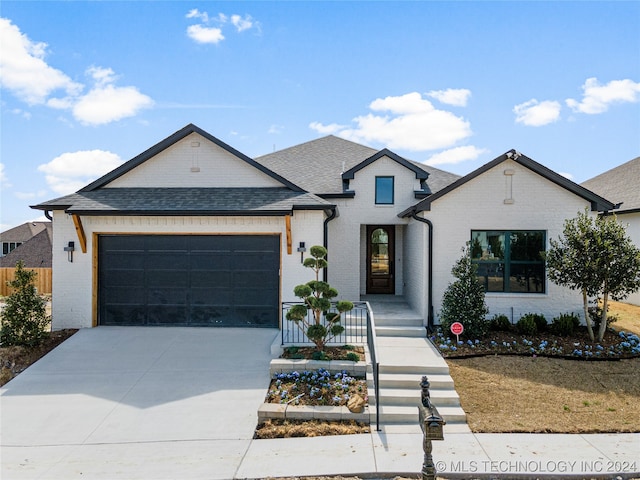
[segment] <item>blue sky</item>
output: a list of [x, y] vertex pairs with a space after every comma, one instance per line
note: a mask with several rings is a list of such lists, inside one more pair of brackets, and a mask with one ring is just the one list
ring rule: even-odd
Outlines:
[[513, 148], [579, 183], [640, 155], [640, 2], [359, 2], [23, 1], [2, 0], [0, 14], [1, 230], [41, 217], [30, 205], [73, 192], [191, 122], [251, 157], [333, 134], [376, 148], [387, 147], [402, 156], [463, 175]]

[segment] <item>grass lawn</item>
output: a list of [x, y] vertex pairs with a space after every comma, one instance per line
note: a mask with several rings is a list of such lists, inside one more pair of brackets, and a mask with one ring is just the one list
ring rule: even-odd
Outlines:
[[[488, 356], [447, 360], [471, 430], [475, 432], [541, 432], [574, 433], [614, 432], [640, 432], [640, 358], [627, 359], [616, 361], [591, 361], [525, 356]], [[640, 334], [640, 307], [614, 302], [610, 308], [610, 313], [618, 315], [619, 319], [613, 326], [618, 330]]]

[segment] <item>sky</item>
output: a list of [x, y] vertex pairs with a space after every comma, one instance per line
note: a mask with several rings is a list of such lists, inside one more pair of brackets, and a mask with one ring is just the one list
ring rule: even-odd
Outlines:
[[0, 231], [44, 216], [28, 206], [74, 192], [192, 122], [251, 158], [331, 134], [378, 149], [387, 148], [404, 157], [464, 176], [512, 148], [579, 183], [640, 155], [640, 1], [581, 2], [437, 1], [390, 2], [92, 1], [1, 1], [0, 13]]

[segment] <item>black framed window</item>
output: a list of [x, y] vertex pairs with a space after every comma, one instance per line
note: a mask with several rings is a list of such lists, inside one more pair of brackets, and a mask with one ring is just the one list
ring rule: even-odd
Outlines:
[[375, 179], [375, 204], [385, 204], [390, 205], [394, 203], [394, 177], [390, 176], [377, 176]]
[[478, 278], [488, 292], [535, 293], [545, 293], [545, 265], [541, 253], [545, 251], [546, 241], [546, 231], [509, 231], [487, 230], [473, 230], [471, 234], [471, 253], [472, 261], [478, 265]]

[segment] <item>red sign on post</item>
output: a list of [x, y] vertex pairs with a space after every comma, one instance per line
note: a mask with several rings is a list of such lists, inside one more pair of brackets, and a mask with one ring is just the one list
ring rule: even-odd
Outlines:
[[454, 322], [453, 324], [452, 322], [450, 329], [453, 334], [456, 335], [456, 336], [459, 341], [459, 335], [463, 333], [464, 329], [464, 327], [462, 323], [458, 322]]
[[451, 324], [451, 332], [455, 335], [459, 335], [463, 333], [464, 329], [464, 327], [462, 323], [458, 322], [453, 322], [455, 323]]

